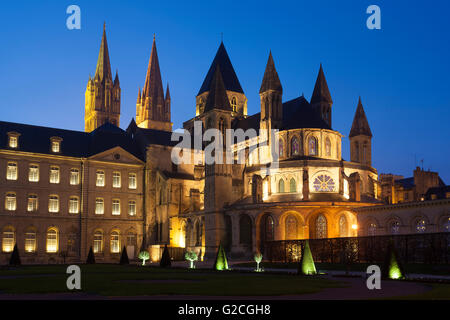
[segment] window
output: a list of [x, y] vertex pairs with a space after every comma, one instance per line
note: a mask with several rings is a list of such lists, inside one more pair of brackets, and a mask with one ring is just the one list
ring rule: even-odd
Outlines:
[[131, 231], [127, 233], [127, 246], [135, 246], [136, 244], [136, 234]]
[[293, 193], [297, 192], [296, 182], [294, 178], [291, 178], [290, 181], [290, 192]]
[[38, 199], [37, 195], [29, 195], [28, 198], [27, 211], [29, 212], [33, 212], [37, 211], [38, 207]]
[[315, 192], [334, 192], [335, 190], [335, 183], [333, 179], [330, 176], [321, 174], [323, 175], [318, 175], [314, 180], [313, 184], [313, 188]]
[[443, 225], [443, 231], [446, 232], [450, 232], [450, 216], [449, 218], [445, 219]]
[[279, 139], [279, 157], [282, 157], [284, 154], [284, 144], [283, 139]]
[[51, 195], [49, 198], [49, 212], [55, 213], [59, 212], [59, 197], [56, 195]]
[[373, 223], [369, 223], [368, 228], [368, 235], [371, 236], [375, 236], [376, 234], [377, 229], [377, 225], [376, 224], [372, 222]]
[[136, 189], [137, 187], [137, 178], [136, 173], [130, 173], [129, 176], [129, 189]]
[[355, 140], [354, 147], [355, 145], [354, 158], [357, 163], [358, 161], [359, 163], [359, 143], [356, 141]]
[[327, 238], [327, 221], [325, 217], [322, 214], [318, 216], [316, 220], [316, 238], [320, 239]]
[[114, 172], [113, 175], [113, 187], [116, 188], [120, 188], [121, 186], [121, 176], [120, 172]]
[[57, 184], [60, 182], [60, 172], [59, 167], [55, 166], [51, 166], [50, 169], [50, 183]]
[[128, 204], [128, 214], [131, 216], [135, 216], [136, 214], [136, 201], [132, 200], [130, 200]]
[[46, 252], [49, 253], [54, 253], [58, 252], [58, 232], [56, 228], [51, 228], [47, 230], [46, 245]]
[[5, 209], [9, 211], [15, 211], [17, 206], [16, 199], [16, 194], [11, 192], [6, 194], [5, 203]]
[[285, 191], [284, 180], [282, 179], [280, 179], [278, 185], [278, 192], [280, 193], [284, 193]]
[[237, 110], [237, 102], [236, 97], [232, 97], [231, 101], [231, 105], [233, 112], [236, 112]]
[[31, 164], [29, 167], [29, 181], [32, 182], [38, 182], [39, 180], [39, 166], [34, 164]]
[[264, 240], [267, 241], [273, 241], [274, 239], [274, 221], [272, 217], [273, 216], [268, 215], [265, 217], [264, 224]]
[[14, 247], [15, 241], [15, 233], [13, 228], [11, 227], [8, 227], [4, 228], [2, 239], [2, 251], [8, 253], [8, 252], [12, 252]]
[[80, 183], [80, 179], [79, 170], [77, 169], [71, 169], [70, 172], [70, 184], [73, 185], [78, 185]]
[[112, 201], [112, 214], [115, 215], [120, 215], [120, 200], [116, 200], [118, 199]]
[[285, 236], [286, 240], [292, 240], [297, 239], [298, 227], [298, 225], [296, 217], [292, 215], [289, 215], [286, 219], [285, 232]]
[[60, 142], [56, 141], [52, 141], [52, 152], [58, 153], [59, 151], [60, 153]]
[[317, 139], [314, 137], [310, 137], [308, 143], [309, 149], [308, 147], [309, 155], [318, 155], [317, 144]]
[[425, 220], [421, 219], [416, 222], [416, 232], [419, 233], [424, 233], [426, 230], [426, 224]]
[[345, 216], [343, 215], [342, 215], [339, 220], [339, 236], [342, 237], [346, 237], [348, 236], [347, 232], [348, 230], [347, 225], [347, 220]]
[[69, 202], [69, 213], [73, 213], [74, 214], [79, 213], [79, 202], [77, 197], [70, 197]]
[[120, 251], [120, 241], [119, 234], [117, 231], [113, 231], [111, 234], [110, 249], [111, 253], [119, 253]]
[[13, 162], [8, 162], [7, 167], [7, 180], [17, 180], [18, 174], [17, 163]]
[[93, 252], [95, 253], [99, 253], [103, 252], [103, 232], [99, 230], [96, 230], [94, 234], [94, 239]]
[[97, 198], [96, 201], [95, 214], [104, 214], [104, 202], [103, 198]]
[[9, 147], [12, 148], [17, 148], [18, 146], [18, 137], [16, 136], [11, 136], [13, 135], [9, 136]]
[[54, 153], [60, 153], [61, 151], [61, 143], [62, 139], [59, 137], [52, 137], [50, 138], [51, 142], [50, 144], [51, 148], [51, 151]]
[[299, 153], [299, 144], [298, 139], [299, 138], [296, 137], [292, 138], [291, 143], [291, 154], [294, 155], [298, 155]]
[[326, 156], [329, 156], [330, 158], [331, 154], [331, 142], [329, 138], [327, 137], [325, 142], [325, 146]]
[[97, 171], [96, 176], [96, 186], [101, 186], [101, 187], [105, 186], [105, 175], [104, 171]]
[[400, 223], [398, 221], [394, 221], [392, 222], [391, 222], [390, 226], [390, 230], [391, 234], [398, 234], [400, 229]]
[[33, 230], [28, 230], [25, 234], [25, 252], [30, 253], [34, 253], [36, 250], [36, 232]]

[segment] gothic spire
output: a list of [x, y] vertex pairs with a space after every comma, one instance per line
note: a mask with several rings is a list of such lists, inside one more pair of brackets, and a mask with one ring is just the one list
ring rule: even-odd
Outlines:
[[326, 102], [331, 104], [333, 103], [328, 87], [323, 70], [322, 65], [321, 63], [319, 71], [310, 103], [312, 104], [320, 102]]
[[164, 95], [161, 77], [159, 62], [157, 53], [155, 35], [153, 41], [151, 52], [145, 83], [143, 90], [144, 95], [147, 97], [151, 97], [155, 100], [158, 96], [163, 97]]
[[107, 41], [106, 37], [105, 24], [104, 24], [103, 28], [103, 32], [100, 49], [97, 64], [95, 76], [95, 79], [99, 79], [101, 81], [107, 80], [111, 80], [112, 82], [112, 76], [109, 55]]
[[282, 88], [275, 66], [271, 52], [270, 52], [264, 75], [260, 89], [259, 93], [262, 93], [269, 90], [280, 91], [278, 92], [282, 93]]
[[209, 93], [206, 102], [204, 111], [206, 112], [215, 109], [220, 109], [229, 111], [233, 111], [232, 110], [226, 91], [226, 89], [220, 68], [221, 69], [219, 65], [217, 65], [213, 76], [211, 80], [210, 85], [208, 89]]
[[165, 100], [170, 100], [170, 96], [169, 85], [167, 82], [166, 94], [165, 95]]
[[372, 137], [372, 134], [369, 126], [368, 121], [363, 108], [361, 100], [361, 97], [359, 97], [358, 105], [355, 113], [351, 129], [349, 136], [350, 137], [361, 135]]

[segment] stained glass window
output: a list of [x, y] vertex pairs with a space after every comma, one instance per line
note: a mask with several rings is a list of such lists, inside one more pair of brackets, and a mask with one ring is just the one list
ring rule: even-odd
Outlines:
[[309, 149], [309, 155], [316, 155], [318, 154], [317, 149], [317, 141], [315, 137], [310, 137], [308, 143]]
[[326, 138], [325, 146], [326, 154], [327, 156], [331, 156], [331, 142], [329, 138]]
[[294, 215], [289, 215], [286, 219], [286, 230], [285, 228], [286, 236], [286, 240], [290, 240], [297, 239], [297, 233], [298, 227], [297, 220]]
[[391, 234], [398, 234], [399, 232], [400, 227], [400, 223], [398, 221], [394, 221], [392, 222], [391, 223], [390, 228]]
[[269, 215], [265, 217], [264, 230], [265, 235], [264, 239], [267, 241], [271, 241], [274, 240], [274, 223], [273, 218]]
[[335, 190], [335, 183], [333, 179], [330, 176], [326, 175], [318, 175], [314, 180], [313, 185], [314, 191], [319, 192], [334, 192]]
[[283, 140], [281, 139], [279, 139], [279, 157], [282, 157], [284, 153], [284, 147]]
[[342, 215], [339, 220], [339, 236], [342, 237], [346, 237], [348, 236], [347, 231], [348, 231], [347, 224], [347, 220], [345, 216], [343, 215]]
[[291, 143], [291, 151], [292, 155], [296, 155], [299, 154], [299, 144], [298, 139], [299, 138], [296, 137], [292, 138]]
[[279, 180], [278, 191], [280, 193], [284, 193], [285, 191], [284, 180], [282, 179]]
[[419, 233], [424, 233], [426, 230], [426, 224], [425, 220], [418, 220], [416, 223], [416, 232]]
[[446, 232], [450, 232], [450, 217], [448, 218], [445, 220], [444, 219], [443, 227], [443, 231]]
[[293, 193], [297, 192], [296, 187], [296, 182], [294, 178], [291, 178], [290, 181], [290, 192]]
[[326, 219], [323, 215], [319, 215], [316, 220], [316, 238], [322, 239], [327, 237], [327, 223]]

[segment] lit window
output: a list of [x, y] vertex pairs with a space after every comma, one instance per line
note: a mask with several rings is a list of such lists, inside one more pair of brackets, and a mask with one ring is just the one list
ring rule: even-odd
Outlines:
[[116, 188], [120, 188], [121, 186], [121, 174], [118, 172], [114, 172], [113, 175], [113, 187]]
[[7, 252], [12, 252], [14, 247], [15, 241], [15, 233], [13, 228], [11, 227], [6, 227], [3, 232], [2, 243], [2, 248], [3, 252], [9, 253]]
[[104, 214], [104, 200], [101, 198], [97, 198], [96, 201], [95, 214]]
[[31, 230], [25, 233], [25, 252], [30, 253], [32, 253], [36, 251], [36, 232], [35, 232], [32, 230]]
[[18, 146], [18, 137], [16, 136], [10, 136], [9, 139], [9, 147], [12, 148], [17, 148]]
[[101, 187], [105, 186], [105, 175], [104, 171], [97, 171], [96, 176], [96, 186], [101, 186]]
[[283, 139], [279, 139], [279, 157], [283, 157], [284, 153], [284, 144]]
[[325, 217], [322, 214], [318, 216], [316, 220], [316, 238], [320, 239], [327, 238], [327, 221]]
[[115, 215], [120, 215], [120, 200], [113, 200], [112, 203], [112, 214]]
[[309, 155], [318, 155], [317, 144], [317, 139], [314, 137], [310, 137], [308, 143], [309, 149]]
[[129, 176], [129, 188], [132, 189], [136, 189], [137, 187], [137, 178], [135, 173], [130, 173]]
[[53, 195], [49, 197], [49, 212], [55, 213], [59, 212], [59, 197], [55, 195]]
[[426, 224], [425, 220], [420, 220], [416, 222], [416, 232], [419, 233], [424, 233], [426, 230]]
[[70, 172], [70, 184], [73, 185], [78, 185], [80, 181], [79, 176], [79, 170], [77, 169], [71, 169]]
[[7, 167], [7, 180], [17, 180], [18, 174], [17, 163], [12, 162], [8, 162]]
[[39, 166], [33, 164], [29, 166], [29, 181], [32, 182], [38, 182], [39, 180]]
[[69, 202], [69, 213], [71, 213], [75, 214], [79, 212], [79, 202], [77, 197], [70, 197]]
[[49, 253], [56, 253], [58, 250], [58, 231], [54, 228], [50, 228], [47, 232], [47, 236], [46, 241], [47, 239], [46, 246], [46, 251]]
[[29, 195], [28, 198], [27, 211], [29, 212], [33, 212], [37, 211], [38, 207], [38, 199], [37, 195]]
[[136, 214], [136, 201], [132, 200], [129, 201], [128, 210], [128, 214], [131, 216], [135, 216]]
[[94, 233], [94, 241], [93, 252], [96, 253], [101, 253], [103, 250], [103, 235], [102, 231], [99, 231], [99, 230]]
[[348, 236], [347, 232], [348, 234], [347, 220], [345, 216], [343, 215], [342, 215], [339, 220], [339, 236], [342, 237], [346, 237]]
[[9, 211], [13, 211], [16, 210], [16, 194], [14, 193], [8, 193], [6, 194], [5, 205], [5, 209]]
[[291, 143], [291, 154], [294, 155], [298, 155], [299, 153], [299, 144], [298, 139], [299, 138], [296, 137], [292, 138]]
[[314, 180], [313, 184], [313, 188], [315, 192], [331, 192], [335, 191], [335, 183], [333, 179], [330, 176], [326, 175], [318, 175]]
[[50, 183], [57, 184], [60, 182], [60, 171], [59, 167], [55, 166], [51, 166], [50, 169]]
[[232, 97], [231, 102], [231, 104], [233, 112], [236, 112], [237, 110], [237, 101], [235, 97]]
[[61, 151], [61, 143], [62, 139], [59, 137], [52, 137], [50, 138], [51, 142], [51, 151], [55, 153], [60, 153]]
[[120, 251], [120, 241], [119, 234], [117, 231], [113, 231], [111, 234], [111, 238], [110, 247], [111, 253], [119, 253]]

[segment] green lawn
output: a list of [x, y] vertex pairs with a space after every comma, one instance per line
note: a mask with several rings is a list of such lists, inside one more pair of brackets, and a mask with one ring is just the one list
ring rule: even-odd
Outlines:
[[[82, 292], [107, 296], [162, 295], [203, 295], [207, 296], [222, 295], [226, 296], [241, 295], [245, 296], [250, 295], [281, 295], [315, 293], [325, 288], [345, 286], [341, 283], [318, 277], [303, 277], [285, 274], [224, 272], [215, 272], [210, 270], [163, 269], [156, 267], [124, 266], [116, 265], [81, 265]], [[66, 266], [56, 265], [52, 266], [24, 266], [13, 269], [0, 269], [0, 292], [21, 294], [26, 293], [53, 293], [70, 292], [66, 287]]]

